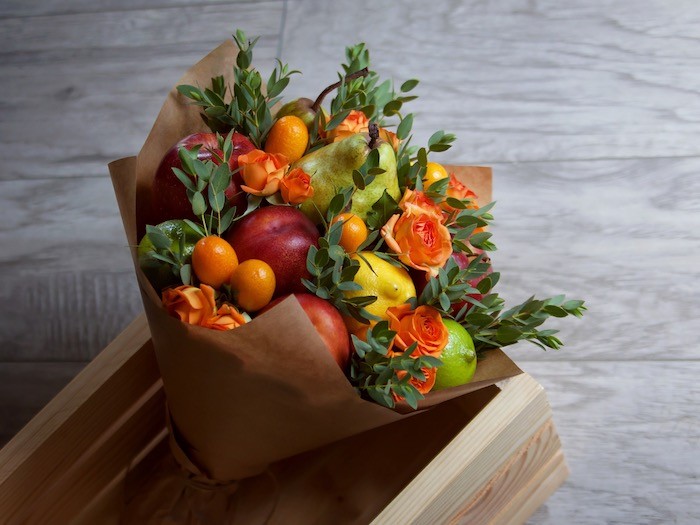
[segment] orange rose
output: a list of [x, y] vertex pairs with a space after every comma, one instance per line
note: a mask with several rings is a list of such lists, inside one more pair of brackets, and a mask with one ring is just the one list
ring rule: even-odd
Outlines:
[[327, 137], [333, 142], [337, 142], [354, 134], [368, 132], [369, 126], [369, 120], [363, 112], [358, 110], [352, 110], [346, 118], [335, 128], [327, 132]]
[[404, 351], [415, 342], [417, 347], [412, 356], [427, 356], [440, 357], [441, 353], [448, 341], [448, 332], [442, 321], [440, 313], [433, 307], [424, 305], [412, 310], [410, 304], [403, 304], [398, 306], [388, 308], [387, 313], [389, 320], [389, 326], [391, 330], [397, 332], [392, 345], [399, 350], [390, 350], [389, 355], [394, 356]]
[[393, 147], [394, 151], [398, 151], [400, 144], [400, 140], [396, 134], [384, 128], [379, 128], [379, 137], [389, 144]]
[[404, 194], [399, 204], [400, 209], [412, 215], [418, 215], [421, 213], [427, 213], [442, 221], [444, 219], [440, 208], [433, 200], [426, 196], [424, 192], [406, 189]]
[[311, 184], [311, 177], [300, 168], [295, 168], [284, 175], [280, 182], [280, 189], [282, 197], [286, 203], [295, 205], [299, 204], [312, 197], [314, 193], [314, 189]]
[[162, 296], [162, 302], [169, 314], [188, 324], [200, 325], [216, 313], [216, 304], [213, 287], [203, 284], [199, 287], [184, 285], [164, 290]]
[[247, 322], [243, 316], [236, 308], [229, 304], [223, 304], [214, 316], [206, 320], [202, 325], [207, 328], [223, 331], [233, 329], [239, 327]]
[[449, 231], [442, 222], [443, 218], [438, 218], [432, 213], [424, 211], [420, 213], [421, 208], [417, 205], [400, 215], [393, 215], [381, 229], [381, 234], [390, 249], [399, 255], [401, 262], [416, 269], [425, 271], [431, 276], [437, 276], [440, 268], [444, 266], [452, 253], [452, 241]]
[[[448, 186], [446, 190], [446, 197], [452, 197], [460, 200], [471, 199], [471, 202], [466, 205], [470, 209], [478, 209], [478, 205], [476, 201], [477, 195], [465, 185], [460, 182], [454, 174], [450, 174], [450, 178]], [[455, 209], [450, 206], [445, 202], [442, 202], [442, 206], [444, 210], [450, 212], [455, 211]]]
[[218, 330], [227, 330], [235, 328], [245, 323], [245, 318], [232, 306], [228, 304], [222, 305], [217, 312], [215, 297], [213, 288], [205, 284], [201, 284], [199, 288], [194, 286], [185, 285], [165, 290], [162, 295], [162, 302], [169, 314], [186, 323]]
[[288, 167], [288, 160], [283, 154], [269, 154], [257, 149], [238, 157], [238, 162], [244, 183], [240, 188], [249, 193], [258, 196], [268, 196], [276, 193], [279, 189], [280, 181]]
[[[417, 389], [420, 393], [424, 395], [431, 391], [435, 383], [437, 374], [437, 368], [422, 368], [421, 370], [425, 376], [426, 380], [422, 381], [416, 378], [410, 378], [409, 383]], [[399, 369], [397, 372], [397, 376], [400, 381], [408, 372]], [[397, 402], [404, 398], [392, 392], [393, 399]]]

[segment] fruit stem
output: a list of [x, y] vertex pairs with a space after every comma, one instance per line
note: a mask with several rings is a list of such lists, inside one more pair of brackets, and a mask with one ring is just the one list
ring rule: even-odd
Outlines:
[[368, 146], [371, 150], [375, 148], [377, 140], [379, 139], [379, 130], [378, 126], [375, 122], [371, 122], [368, 129], [369, 133], [370, 139]]
[[318, 111], [326, 95], [339, 87], [343, 84], [360, 77], [366, 77], [369, 73], [368, 68], [366, 67], [347, 76], [341, 81], [332, 84], [325, 88], [319, 95], [310, 108], [314, 111], [314, 113]]

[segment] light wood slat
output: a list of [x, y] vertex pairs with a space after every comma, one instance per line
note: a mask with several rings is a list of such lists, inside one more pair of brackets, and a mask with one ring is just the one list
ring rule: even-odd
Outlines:
[[[61, 486], [68, 476], [77, 474], [72, 469], [85, 468], [92, 473], [93, 479], [100, 479], [120, 471], [123, 466], [109, 462], [119, 457], [126, 462], [130, 456], [103, 455], [105, 472], [99, 469], [101, 458], [97, 455], [97, 463], [88, 461], [83, 464], [83, 455], [90, 456], [91, 447], [107, 446], [111, 440], [120, 436], [125, 439], [118, 445], [125, 449], [144, 447], [164, 424], [163, 419], [158, 420], [157, 412], [163, 417], [160, 379], [150, 343], [145, 316], [140, 316], [80, 374], [27, 425], [24, 430], [0, 451], [0, 485], [4, 488], [0, 493], [0, 515], [12, 522], [24, 522], [23, 518], [33, 505], [28, 502], [48, 501], [57, 494], [51, 488]], [[149, 416], [153, 423], [132, 419], [134, 412]], [[139, 446], [138, 435], [132, 431], [139, 428], [143, 430]], [[126, 433], [115, 432], [119, 426], [125, 426]], [[62, 488], [70, 492], [73, 488], [69, 485]], [[129, 429], [125, 422], [130, 422], [133, 428]], [[117, 450], [114, 445], [107, 450]]]
[[453, 1], [432, 3], [428, 9], [423, 1], [381, 2], [366, 0], [335, 2], [290, 0], [284, 40], [283, 59], [304, 71], [304, 78], [289, 91], [312, 98], [333, 81], [345, 45], [367, 42], [377, 71], [401, 81], [415, 76], [423, 81], [416, 92], [422, 97], [414, 103], [417, 143], [425, 143], [431, 132], [442, 128], [459, 136], [457, 160], [464, 164], [514, 160], [541, 160], [652, 156], [698, 155], [700, 147], [696, 138], [700, 133], [700, 4], [696, 2], [611, 2], [596, 0], [589, 2]]
[[[12, 54], [70, 49], [128, 47], [139, 47], [157, 44], [182, 44], [194, 42], [217, 42], [218, 35], [225, 40], [236, 28], [236, 20], [246, 21], [245, 30], [252, 34], [275, 38], [279, 30], [283, 2], [278, 0], [257, 3], [195, 6], [189, 5], [167, 8], [129, 10], [121, 12], [106, 12], [80, 13], [63, 16], [34, 17], [27, 19], [0, 19], [0, 49], [7, 54], [13, 49]], [[194, 22], [206, 20], [206, 26]]]
[[106, 177], [99, 179], [58, 179], [54, 181], [26, 181], [0, 182], [0, 221], [4, 224], [0, 237], [3, 248], [0, 261], [4, 270], [0, 279], [3, 325], [0, 335], [0, 360], [87, 360], [93, 357], [113, 339], [142, 309], [130, 256], [110, 181]]
[[[508, 510], [505, 514], [512, 515], [513, 500], [528, 500], [522, 496], [521, 491], [531, 495], [532, 491], [525, 488], [532, 482], [543, 483], [548, 476], [542, 476], [543, 480], [538, 478], [543, 469], [546, 473], [550, 463], [555, 465], [564, 461], [561, 444], [551, 419], [531, 437], [529, 441], [508, 460], [501, 470], [482, 490], [478, 495], [455, 516], [451, 520], [451, 524], [493, 523], [500, 512]], [[523, 501], [519, 501], [518, 507], [522, 506]]]
[[[138, 153], [168, 92], [186, 70], [232, 34], [240, 22], [251, 35], [262, 35], [255, 49], [255, 63], [266, 75], [272, 70], [279, 42], [278, 35], [282, 13], [282, 1], [253, 4], [180, 8], [85, 14], [59, 17], [37, 17], [28, 19], [0, 20], [0, 89], [11, 95], [0, 102], [0, 156], [3, 160], [0, 180], [70, 176], [95, 176], [106, 172], [106, 164], [118, 158]], [[37, 131], [51, 140], [42, 140], [40, 148], [28, 147], [37, 141]]]
[[[522, 367], [545, 387], [554, 413], [554, 422], [559, 433], [571, 472], [569, 479], [532, 518], [530, 525], [613, 523], [633, 523], [643, 525], [662, 523], [700, 523], [700, 456], [697, 451], [700, 434], [697, 411], [700, 394], [697, 378], [700, 373], [700, 363], [632, 362], [622, 360], [614, 363], [527, 363]], [[638, 344], [651, 344], [662, 352], [664, 341], [660, 338], [653, 341], [640, 340]]]
[[[86, 0], [43, 0], [39, 2], [29, 2], [22, 0], [4, 0], [0, 6], [0, 18], [9, 18], [54, 15], [66, 15], [90, 12], [95, 12], [137, 10], [144, 8], [144, 2], [137, 0], [102, 0], [98, 1]], [[155, 2], [148, 2], [147, 7], [151, 9], [184, 6], [243, 3], [248, 0], [159, 0]]]
[[6, 442], [34, 417], [87, 363], [83, 362], [68, 362], [60, 363], [53, 362], [49, 363], [0, 363], [0, 447], [4, 446]]

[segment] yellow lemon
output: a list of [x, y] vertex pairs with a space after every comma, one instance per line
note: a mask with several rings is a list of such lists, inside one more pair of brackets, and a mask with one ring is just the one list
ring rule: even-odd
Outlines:
[[426, 173], [424, 177], [423, 176], [424, 188], [427, 190], [432, 184], [449, 176], [447, 171], [445, 167], [438, 163], [434, 162], [428, 162], [426, 168]]
[[[360, 263], [360, 268], [353, 280], [364, 288], [361, 290], [345, 292], [345, 297], [350, 298], [361, 296], [372, 295], [377, 297], [376, 301], [364, 308], [370, 313], [384, 319], [388, 319], [386, 312], [388, 308], [405, 303], [410, 298], [416, 296], [416, 290], [413, 281], [405, 269], [395, 266], [370, 252], [361, 252], [350, 257]], [[368, 325], [359, 322], [349, 316], [345, 316], [344, 320], [349, 331], [359, 337], [364, 339]]]

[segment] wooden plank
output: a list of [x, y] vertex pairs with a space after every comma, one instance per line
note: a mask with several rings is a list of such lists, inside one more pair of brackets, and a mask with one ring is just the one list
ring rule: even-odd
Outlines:
[[[700, 390], [697, 379], [700, 369], [700, 362], [668, 362], [662, 359], [656, 362], [524, 363], [523, 368], [534, 376], [545, 388], [552, 406], [555, 421], [571, 471], [570, 479], [534, 514], [531, 525], [602, 523], [700, 523], [700, 456], [696, 453], [700, 435], [697, 413]], [[664, 342], [660, 339], [652, 343], [661, 351]]]
[[37, 363], [0, 363], [0, 448], [8, 441], [42, 409], [87, 363], [83, 362], [39, 362]]
[[65, 360], [74, 361], [91, 359], [114, 338], [142, 310], [130, 256], [110, 181], [105, 177], [101, 179], [62, 179], [54, 181], [20, 181], [0, 182], [0, 218], [4, 225], [0, 235], [0, 241], [4, 248], [0, 260], [5, 270], [0, 278], [4, 321], [0, 337], [0, 360]]
[[559, 451], [510, 502], [508, 506], [497, 517], [493, 524], [512, 525], [521, 525], [541, 506], [541, 502], [546, 500], [563, 484], [570, 474], [564, 458], [563, 452]]
[[[142, 447], [155, 436], [147, 436], [148, 425], [142, 424], [141, 438], [148, 440], [139, 445], [133, 434], [125, 434], [123, 439], [112, 443], [110, 428], [119, 423], [121, 417], [129, 418], [134, 408], [134, 400], [154, 398], [154, 390], [159, 388], [160, 379], [150, 343], [146, 321], [143, 315], [135, 321], [91, 363], [18, 434], [0, 452], [0, 515], [12, 522], [14, 518], [21, 521], [32, 502], [41, 502], [43, 497], [54, 497], [46, 492], [77, 466], [82, 465], [81, 458], [91, 447], [111, 444], [108, 448], [113, 455], [121, 446], [126, 449]], [[84, 473], [89, 471], [100, 477], [99, 463], [88, 464]]]
[[421, 524], [444, 523], [460, 511], [464, 502], [472, 501], [480, 491], [499, 471], [505, 458], [509, 458], [514, 454], [547, 422], [551, 415], [544, 392], [538, 384], [525, 374], [506, 381], [502, 391], [493, 402], [483, 409], [442, 451], [439, 456], [408, 484], [405, 489], [373, 520], [375, 524], [412, 523]]
[[[494, 194], [498, 203], [494, 210], [493, 238], [499, 249], [492, 256], [496, 268], [501, 271], [500, 293], [514, 305], [534, 294], [545, 296], [561, 293], [586, 299], [590, 308], [583, 320], [553, 320], [551, 326], [562, 328], [562, 339], [570, 346], [559, 352], [542, 352], [536, 347], [523, 344], [510, 355], [516, 360], [576, 360], [697, 359], [697, 315], [693, 315], [700, 291], [700, 266], [696, 263], [700, 249], [700, 158], [683, 159], [649, 159], [495, 165], [494, 170]], [[664, 345], [655, 345], [661, 335]]]
[[[512, 517], [516, 510], [523, 506], [524, 500], [530, 500], [530, 515], [552, 493], [540, 494], [535, 498], [532, 490], [528, 490], [528, 486], [541, 484], [549, 478], [552, 469], [548, 466], [555, 458], [563, 462], [560, 442], [553, 424], [550, 419], [510, 458], [506, 460], [500, 472], [490, 480], [473, 500], [465, 505], [456, 515], [451, 518], [450, 523], [460, 524], [504, 522], [504, 520]], [[518, 522], [525, 522], [529, 514]], [[523, 497], [524, 492], [527, 496]]]
[[[255, 49], [255, 63], [264, 73], [272, 70], [279, 43], [278, 35], [282, 13], [282, 1], [264, 3], [93, 13], [66, 16], [0, 20], [0, 89], [13, 95], [0, 105], [0, 156], [4, 159], [0, 180], [80, 176], [100, 176], [106, 172], [106, 164], [118, 158], [138, 153], [168, 92], [186, 70], [232, 34], [236, 23], [243, 23], [249, 34], [262, 36]], [[36, 141], [38, 129], [45, 138], [40, 148], [27, 148]], [[200, 25], [191, 20], [206, 20], [206, 30]], [[16, 38], [19, 31], [24, 38]]]
[[[283, 59], [306, 73], [290, 90], [296, 96], [314, 97], [336, 78], [337, 64], [344, 58], [343, 47], [365, 41], [372, 52], [374, 66], [383, 76], [401, 81], [417, 76], [422, 82], [416, 92], [421, 97], [413, 104], [417, 144], [424, 144], [432, 132], [441, 128], [457, 134], [459, 140], [453, 161], [466, 165], [510, 161], [698, 155], [700, 148], [696, 139], [700, 131], [700, 41], [698, 30], [700, 5], [696, 2], [642, 4], [632, 1], [610, 3], [605, 1], [525, 3], [514, 0], [495, 3], [473, 0], [462, 2], [436, 2], [427, 9], [419, 0], [378, 5], [370, 0], [342, 3], [290, 0], [284, 36]], [[347, 23], [361, 16], [362, 24]]]
[[[144, 3], [137, 0], [101, 0], [97, 1], [89, 0], [44, 0], [40, 2], [28, 2], [21, 0], [4, 0], [0, 6], [0, 18], [11, 18], [53, 15], [71, 15], [81, 13], [134, 10], [144, 9]], [[148, 8], [152, 9], [185, 6], [242, 3], [247, 0], [158, 0], [158, 2], [148, 2]]]

